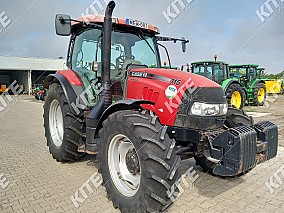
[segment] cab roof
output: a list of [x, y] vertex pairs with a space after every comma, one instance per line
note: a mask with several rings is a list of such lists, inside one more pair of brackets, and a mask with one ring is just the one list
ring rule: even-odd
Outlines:
[[258, 67], [257, 70], [265, 70], [267, 68], [262, 67]]
[[[151, 32], [156, 34], [160, 34], [160, 32], [159, 28], [153, 25], [140, 21], [126, 18], [127, 19], [116, 18], [118, 17], [112, 17], [112, 21], [113, 23], [118, 25], [127, 27], [132, 28], [141, 29], [144, 31], [146, 31]], [[88, 15], [79, 17], [75, 20], [82, 22], [91, 23], [95, 23], [102, 24], [104, 21], [104, 15]], [[79, 22], [74, 22], [74, 21], [70, 24], [73, 26], [80, 24]]]
[[213, 60], [204, 60], [202, 61], [193, 62], [190, 64], [195, 65], [200, 65], [205, 63], [218, 64], [222, 63], [225, 64], [229, 64], [227, 62], [223, 61], [216, 61], [216, 62]]
[[257, 64], [233, 64], [228, 66], [232, 67], [243, 68], [252, 67], [256, 68], [260, 66]]

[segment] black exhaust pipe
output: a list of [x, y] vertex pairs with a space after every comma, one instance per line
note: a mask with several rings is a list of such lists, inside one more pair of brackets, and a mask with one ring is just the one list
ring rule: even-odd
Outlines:
[[112, 14], [115, 7], [115, 1], [110, 1], [107, 6], [105, 13], [104, 21], [103, 26], [102, 49], [101, 59], [102, 63], [102, 83], [104, 90], [100, 100], [88, 115], [86, 119], [86, 145], [81, 144], [78, 151], [82, 152], [86, 152], [90, 154], [94, 154], [98, 151], [97, 144], [95, 137], [96, 128], [99, 120], [104, 111], [112, 104], [111, 84], [110, 77], [111, 45], [112, 23]]
[[110, 1], [107, 6], [105, 13], [103, 28], [102, 49], [101, 59], [102, 63], [102, 84], [104, 88], [104, 93], [103, 95], [105, 99], [104, 108], [105, 109], [111, 105], [112, 103], [112, 96], [110, 88], [111, 86], [110, 75], [111, 47], [111, 43], [112, 23], [112, 14], [114, 9], [116, 5], [114, 1]]

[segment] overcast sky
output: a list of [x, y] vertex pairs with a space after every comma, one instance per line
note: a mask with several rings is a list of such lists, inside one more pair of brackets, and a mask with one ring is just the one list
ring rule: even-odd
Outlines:
[[[264, 0], [193, 0], [178, 0], [188, 7], [183, 9], [181, 4], [176, 0], [176, 4], [172, 5], [173, 0], [116, 0], [117, 6], [114, 12], [115, 16], [123, 18], [133, 18], [153, 24], [159, 27], [163, 36], [184, 37], [190, 40], [186, 54], [181, 52], [180, 44], [168, 45], [173, 64], [177, 66], [199, 60], [212, 59], [214, 54], [218, 54], [220, 60], [224, 60], [230, 63], [255, 63], [267, 68], [267, 73], [276, 73], [284, 70], [284, 4], [281, 5], [281, 0], [275, 0], [278, 4], [278, 9], [270, 2], [271, 9], [264, 5], [264, 12], [272, 14], [262, 23], [256, 13], [266, 1]], [[57, 13], [69, 14], [73, 18], [80, 16], [95, 1], [85, 0], [51, 0], [47, 1], [41, 0], [0, 0], [0, 14], [4, 11], [11, 21], [6, 30], [0, 25], [0, 55], [8, 55], [42, 57], [55, 58], [61, 56], [66, 58], [66, 52], [69, 38], [56, 36], [54, 26], [54, 18]], [[170, 6], [170, 12], [177, 14], [177, 18], [172, 18], [169, 24], [162, 13]], [[180, 10], [180, 14], [175, 10], [174, 5]]]

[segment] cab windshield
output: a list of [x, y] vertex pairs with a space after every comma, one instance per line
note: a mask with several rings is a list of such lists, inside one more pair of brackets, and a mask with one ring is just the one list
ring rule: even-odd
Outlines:
[[[126, 71], [126, 69], [129, 64], [140, 65], [145, 65], [149, 67], [159, 66], [157, 49], [155, 45], [153, 37], [150, 36], [125, 32], [114, 31], [112, 34], [111, 49], [111, 79], [122, 77], [119, 75], [124, 71]], [[90, 80], [101, 77], [101, 62], [102, 40], [102, 35], [100, 30], [94, 29], [83, 32], [76, 37], [72, 57], [72, 69], [77, 72], [81, 75], [93, 75]], [[98, 62], [99, 66], [99, 71], [95, 74], [92, 70], [92, 65], [93, 61]]]
[[241, 77], [246, 76], [247, 70], [247, 68], [231, 68], [230, 71], [232, 77], [240, 78]]
[[193, 70], [193, 73], [196, 74], [197, 74], [210, 79], [212, 78], [213, 74], [212, 66], [210, 64], [209, 66], [203, 65], [196, 65]]

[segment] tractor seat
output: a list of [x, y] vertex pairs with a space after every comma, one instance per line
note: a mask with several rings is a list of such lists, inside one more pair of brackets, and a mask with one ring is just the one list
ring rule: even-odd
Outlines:
[[[129, 70], [129, 68], [133, 69], [134, 68], [141, 68], [141, 66], [134, 66], [137, 65], [142, 65], [142, 63], [140, 61], [132, 59], [126, 59], [123, 64], [121, 74], [123, 77], [125, 76], [126, 72], [130, 71], [126, 69], [128, 68]], [[132, 66], [128, 67], [128, 65], [131, 65], [129, 64], [133, 64]]]

